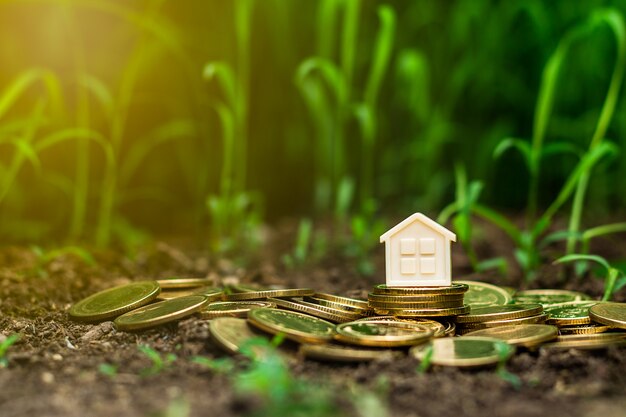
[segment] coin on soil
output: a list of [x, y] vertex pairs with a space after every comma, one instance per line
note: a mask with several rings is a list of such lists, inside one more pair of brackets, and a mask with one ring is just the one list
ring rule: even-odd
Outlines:
[[336, 303], [344, 304], [365, 309], [369, 308], [366, 300], [362, 300], [349, 297], [337, 296], [332, 294], [322, 293], [318, 293], [314, 294], [314, 298], [330, 301]]
[[248, 324], [247, 320], [238, 318], [228, 317], [223, 317], [212, 320], [209, 325], [209, 330], [212, 340], [220, 347], [228, 353], [235, 354], [239, 352], [242, 347], [249, 343], [253, 338], [264, 337], [269, 339], [265, 333], [257, 332]]
[[332, 340], [335, 333], [335, 325], [325, 320], [302, 313], [284, 310], [263, 308], [251, 310], [248, 314], [248, 322], [259, 329], [272, 334], [284, 333], [286, 338], [302, 343], [326, 343]]
[[118, 330], [138, 330], [148, 328], [167, 323], [189, 316], [199, 311], [208, 303], [208, 299], [202, 295], [192, 295], [154, 303], [144, 306], [118, 317], [114, 322]]
[[303, 301], [313, 304], [331, 308], [344, 312], [351, 313], [355, 313], [360, 315], [365, 313], [367, 309], [366, 308], [358, 307], [352, 305], [340, 303], [320, 298], [313, 296], [304, 296]]
[[377, 360], [391, 360], [403, 354], [397, 351], [375, 348], [368, 348], [352, 346], [348, 346], [333, 344], [303, 344], [299, 350], [300, 354], [308, 358], [324, 361], [341, 362], [367, 362]]
[[582, 325], [591, 323], [591, 319], [589, 315], [589, 308], [598, 303], [594, 301], [583, 301], [581, 302], [575, 302], [549, 306], [545, 308], [545, 311], [548, 315], [547, 323], [561, 326]]
[[433, 365], [460, 367], [477, 367], [490, 365], [494, 365], [502, 361], [506, 361], [515, 351], [514, 347], [503, 341], [495, 338], [485, 337], [468, 337], [454, 337], [433, 339], [430, 343], [416, 346], [411, 348], [410, 352], [414, 357], [420, 361], [428, 360]]
[[500, 305], [480, 307], [472, 307], [469, 314], [457, 316], [455, 319], [457, 323], [473, 323], [500, 320], [507, 320], [533, 316], [539, 314], [543, 311], [543, 307], [538, 304], [511, 304], [507, 305]]
[[274, 303], [278, 307], [294, 311], [302, 312], [313, 316], [339, 323], [351, 321], [361, 317], [361, 314], [339, 310], [332, 308], [305, 302], [297, 299], [286, 299], [270, 298], [267, 300]]
[[536, 324], [524, 324], [520, 325], [510, 325], [472, 331], [468, 333], [464, 337], [476, 336], [491, 337], [503, 340], [512, 345], [528, 347], [534, 347], [556, 338], [558, 334], [558, 328], [552, 325]]
[[586, 294], [574, 291], [554, 289], [537, 289], [533, 290], [518, 291], [514, 296], [514, 303], [535, 303], [542, 304], [544, 308], [550, 305], [580, 301], [591, 300], [590, 296]]
[[167, 300], [184, 296], [193, 295], [202, 295], [206, 296], [209, 301], [214, 301], [223, 299], [224, 292], [221, 288], [209, 287], [191, 287], [193, 288], [176, 289], [164, 290], [159, 294], [158, 299], [163, 300]]
[[626, 329], [626, 303], [604, 302], [592, 306], [589, 310], [589, 315], [593, 321], [613, 327], [617, 328]]
[[472, 329], [481, 329], [502, 326], [510, 325], [533, 324], [541, 324], [545, 323], [547, 316], [545, 313], [543, 313], [536, 315], [532, 316], [513, 319], [503, 320], [497, 320], [484, 322], [464, 323], [463, 328], [467, 330]]
[[266, 301], [227, 301], [225, 302], [214, 302], [207, 305], [204, 309], [199, 312], [200, 317], [204, 319], [212, 319], [220, 317], [239, 317], [246, 318], [249, 311], [256, 308], [273, 308], [277, 306], [274, 303]]
[[369, 321], [363, 322], [356, 321], [352, 322], [340, 324], [336, 327], [336, 332], [335, 339], [341, 342], [349, 344], [365, 346], [386, 347], [391, 347], [410, 346], [426, 342], [433, 337], [433, 331], [425, 325], [403, 321]]
[[496, 305], [502, 305], [509, 304], [512, 300], [511, 295], [505, 290], [497, 286], [483, 282], [473, 281], [455, 281], [455, 283], [467, 285], [469, 289], [465, 294], [464, 299], [465, 304], [473, 308]]
[[444, 295], [461, 294], [465, 293], [468, 289], [467, 285], [459, 282], [453, 282], [451, 286], [433, 287], [391, 287], [384, 284], [381, 284], [374, 286], [373, 293], [377, 295], [414, 296], [419, 295]]
[[355, 321], [358, 322], [378, 322], [382, 321], [397, 322], [407, 322], [411, 323], [418, 324], [428, 327], [433, 333], [433, 337], [442, 337], [446, 335], [451, 331], [453, 332], [455, 330], [450, 328], [452, 324], [447, 321], [445, 325], [437, 321], [429, 319], [423, 318], [400, 318], [396, 316], [375, 316], [371, 317], [362, 318]]
[[605, 349], [614, 346], [622, 346], [626, 345], [626, 332], [621, 332], [617, 333], [606, 333], [586, 334], [564, 335], [558, 337], [554, 343], [545, 344], [540, 347], [543, 349], [582, 349], [586, 350]]
[[301, 288], [297, 289], [288, 289], [266, 290], [252, 291], [236, 293], [226, 295], [225, 300], [230, 301], [257, 300], [280, 297], [295, 297], [313, 295], [315, 291], [309, 288]]
[[92, 295], [80, 301], [72, 306], [68, 313], [70, 317], [75, 320], [88, 322], [101, 321], [115, 317], [153, 301], [160, 294], [160, 285], [155, 281], [141, 281], [108, 289]]

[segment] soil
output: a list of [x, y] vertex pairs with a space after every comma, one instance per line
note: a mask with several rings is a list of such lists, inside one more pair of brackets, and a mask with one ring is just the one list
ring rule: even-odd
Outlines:
[[[235, 392], [230, 375], [212, 371], [191, 360], [199, 355], [209, 358], [227, 357], [209, 339], [207, 322], [194, 318], [139, 333], [117, 332], [110, 321], [94, 325], [78, 324], [69, 320], [66, 311], [75, 302], [99, 290], [135, 280], [163, 278], [170, 276], [213, 276], [217, 282], [232, 282], [312, 286], [320, 291], [352, 296], [364, 296], [373, 284], [383, 282], [383, 248], [372, 253], [377, 273], [365, 278], [355, 272], [354, 262], [340, 256], [329, 257], [316, 264], [287, 271], [279, 258], [290, 246], [279, 227], [260, 257], [244, 269], [227, 260], [215, 260], [180, 243], [157, 243], [131, 258], [116, 251], [94, 251], [96, 263], [92, 266], [73, 254], [63, 255], [43, 265], [30, 248], [8, 247], [0, 249], [0, 340], [18, 332], [22, 338], [7, 350], [8, 366], [0, 371], [0, 416], [133, 416], [162, 415], [171, 417], [213, 415], [224, 417], [255, 414], [264, 400]], [[332, 392], [333, 415], [384, 417], [384, 413], [372, 398], [377, 398], [392, 416], [541, 416], [552, 415], [617, 417], [626, 415], [626, 348], [612, 348], [602, 351], [561, 351], [517, 352], [506, 368], [522, 380], [521, 388], [517, 389], [490, 369], [468, 371], [449, 368], [434, 368], [424, 374], [416, 373], [417, 363], [413, 358], [354, 365], [318, 362], [291, 357], [289, 364], [293, 377], [326, 387]], [[556, 287], [582, 290], [594, 296], [602, 294], [601, 281], [593, 279], [563, 283], [561, 270], [546, 265], [529, 287]], [[163, 353], [174, 353], [177, 359], [161, 371], [149, 376], [144, 375], [152, 362], [137, 348], [146, 344]], [[517, 287], [526, 287], [514, 270], [507, 279], [496, 275], [462, 276]], [[456, 278], [467, 273], [467, 260], [456, 246], [454, 260]], [[494, 235], [496, 251], [502, 253], [510, 249], [501, 237]], [[117, 366], [117, 372], [110, 376], [99, 370], [102, 363]], [[245, 369], [246, 361], [236, 357], [237, 369]], [[616, 296], [619, 301], [626, 301], [626, 290]], [[489, 246], [479, 250], [490, 253]]]

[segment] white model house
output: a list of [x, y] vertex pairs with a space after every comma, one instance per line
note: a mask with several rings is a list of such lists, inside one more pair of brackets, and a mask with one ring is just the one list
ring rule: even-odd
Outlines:
[[456, 235], [441, 225], [420, 213], [415, 213], [388, 231], [380, 237], [380, 243], [385, 242], [386, 256], [386, 285], [391, 286], [451, 286], [451, 265], [450, 242], [456, 242]]

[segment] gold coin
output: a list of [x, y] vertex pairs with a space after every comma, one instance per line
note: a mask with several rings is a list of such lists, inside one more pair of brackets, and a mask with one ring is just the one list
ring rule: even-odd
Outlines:
[[348, 297], [337, 296], [335, 295], [323, 293], [315, 293], [314, 298], [321, 299], [333, 302], [335, 303], [344, 304], [360, 308], [367, 309], [368, 305], [367, 301]]
[[411, 348], [410, 352], [418, 361], [423, 361], [426, 357], [430, 355], [430, 363], [434, 365], [460, 367], [477, 367], [497, 364], [501, 361], [507, 360], [515, 351], [514, 347], [503, 341], [495, 338], [483, 337], [471, 337], [455, 337], [434, 339], [429, 343], [417, 346]]
[[277, 306], [273, 303], [268, 301], [243, 301], [231, 302], [227, 301], [225, 302], [214, 302], [207, 305], [204, 309], [199, 312], [200, 317], [203, 319], [212, 319], [220, 317], [241, 317], [246, 318], [249, 311], [256, 308], [274, 308]]
[[353, 322], [339, 324], [336, 328], [335, 339], [341, 342], [354, 345], [384, 347], [391, 347], [410, 346], [426, 342], [433, 337], [433, 331], [426, 326], [420, 324], [403, 321], [369, 321], [363, 322], [355, 321]]
[[223, 317], [212, 320], [209, 325], [209, 330], [212, 340], [221, 348], [227, 352], [233, 354], [239, 353], [241, 347], [247, 344], [252, 339], [260, 337], [268, 338], [265, 333], [256, 332], [249, 326], [248, 322], [244, 319], [228, 317]]
[[169, 278], [158, 280], [157, 281], [162, 289], [172, 289], [189, 288], [207, 286], [213, 284], [213, 279], [207, 278], [180, 278], [172, 277], [174, 278]]
[[467, 314], [470, 310], [470, 306], [462, 306], [464, 307], [452, 308], [446, 308], [436, 309], [438, 308], [426, 309], [374, 309], [377, 314], [382, 315], [394, 315], [400, 317], [439, 317], [454, 316], [463, 314]]
[[512, 299], [511, 295], [505, 290], [497, 286], [483, 282], [473, 281], [455, 281], [458, 283], [466, 284], [469, 288], [465, 295], [464, 300], [465, 304], [470, 306], [473, 308], [497, 305], [503, 305], [511, 303]]
[[410, 303], [415, 302], [420, 303], [429, 302], [464, 301], [464, 293], [447, 295], [431, 295], [427, 294], [417, 295], [378, 295], [380, 294], [368, 293], [368, 301], [371, 303], [375, 303], [379, 302], [384, 303]]
[[593, 321], [613, 327], [617, 328], [626, 329], [626, 303], [604, 302], [592, 306], [589, 310], [589, 315]]
[[304, 301], [314, 304], [336, 309], [337, 310], [353, 313], [362, 314], [367, 310], [365, 308], [359, 307], [352, 305], [340, 303], [324, 299], [318, 298], [314, 296], [305, 296]]
[[444, 332], [444, 336], [446, 337], [450, 337], [455, 336], [456, 332], [456, 325], [454, 322], [450, 321], [445, 321], [441, 324], [443, 324], [445, 328]]
[[195, 287], [191, 288], [172, 290], [166, 290], [161, 292], [158, 297], [159, 300], [167, 300], [184, 296], [193, 295], [205, 295], [209, 301], [209, 302], [219, 300], [223, 298], [224, 293], [222, 289], [213, 287]]
[[448, 321], [447, 326], [437, 321], [429, 319], [423, 318], [399, 318], [395, 316], [375, 316], [371, 317], [362, 318], [355, 321], [358, 322], [406, 322], [418, 324], [428, 327], [433, 333], [433, 337], [442, 337], [446, 335], [446, 331], [447, 332], [451, 331], [449, 327], [450, 323]]
[[466, 323], [463, 324], [464, 329], [481, 329], [502, 326], [510, 325], [533, 324], [542, 324], [546, 322], [547, 316], [544, 312], [538, 315], [520, 318], [504, 320], [497, 320], [484, 322]]
[[279, 307], [290, 310], [302, 312], [311, 315], [338, 323], [351, 321], [361, 317], [359, 314], [350, 313], [334, 309], [297, 300], [290, 300], [269, 298], [268, 300], [274, 303]]
[[455, 319], [457, 323], [473, 323], [500, 320], [507, 320], [532, 316], [539, 314], [543, 311], [543, 307], [538, 304], [511, 304], [507, 305], [497, 305], [481, 307], [472, 307], [469, 314], [458, 316]]
[[626, 345], [626, 333], [599, 333], [595, 334], [581, 334], [561, 336], [557, 337], [556, 342], [542, 345], [541, 349], [583, 349], [587, 350], [600, 349], [605, 349], [609, 347], [619, 345], [621, 346]]
[[225, 297], [226, 301], [260, 300], [269, 298], [282, 297], [294, 297], [312, 295], [316, 292], [312, 289], [306, 288], [301, 288], [299, 289], [288, 289], [266, 290], [252, 291], [229, 294]]
[[468, 289], [467, 285], [457, 282], [453, 282], [451, 286], [433, 287], [390, 287], [384, 284], [376, 285], [373, 290], [373, 293], [377, 295], [392, 295], [401, 296], [405, 295], [409, 296], [422, 295], [436, 295], [461, 294], [465, 293]]
[[534, 347], [556, 338], [558, 334], [558, 330], [555, 326], [540, 324], [523, 324], [519, 325], [510, 325], [471, 331], [466, 335], [471, 336], [479, 336], [490, 337], [503, 340], [512, 345], [528, 347]]
[[548, 315], [547, 323], [561, 326], [582, 325], [591, 323], [591, 319], [589, 315], [589, 308], [598, 303], [594, 301], [585, 301], [581, 302], [577, 302], [546, 306], [545, 311]]
[[549, 305], [556, 304], [567, 303], [575, 301], [582, 301], [589, 300], [592, 298], [586, 294], [574, 291], [554, 289], [538, 289], [534, 290], [518, 291], [514, 296], [514, 303], [536, 303], [541, 304], [545, 307]]
[[171, 322], [186, 317], [195, 313], [203, 308], [208, 303], [208, 299], [202, 295], [190, 295], [147, 305], [126, 313], [116, 318], [114, 322], [117, 330], [139, 330]]
[[155, 281], [140, 281], [101, 291], [86, 298], [73, 305], [69, 311], [69, 316], [74, 320], [88, 322], [100, 321], [113, 318], [134, 309], [153, 301], [160, 294], [160, 285]]
[[587, 334], [603, 333], [609, 330], [610, 328], [609, 326], [596, 324], [589, 324], [591, 325], [571, 326], [563, 326], [559, 328], [559, 333], [562, 335]]
[[335, 333], [335, 325], [322, 319], [305, 314], [293, 311], [263, 308], [251, 310], [248, 314], [248, 320], [250, 324], [266, 332], [273, 334], [284, 333], [286, 338], [301, 343], [326, 343], [332, 340]]
[[390, 360], [402, 355], [397, 351], [375, 348], [368, 348], [352, 346], [348, 346], [333, 344], [302, 344], [299, 350], [300, 354], [308, 358], [325, 361], [342, 362], [366, 362], [386, 359]]
[[464, 306], [462, 299], [457, 301], [450, 301], [428, 302], [396, 303], [376, 302], [370, 301], [370, 307], [383, 310], [386, 309], [407, 309], [448, 308], [458, 308]]

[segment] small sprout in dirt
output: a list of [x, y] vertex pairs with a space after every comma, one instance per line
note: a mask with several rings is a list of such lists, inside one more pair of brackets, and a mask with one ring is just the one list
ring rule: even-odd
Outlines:
[[118, 370], [118, 366], [116, 365], [105, 363], [103, 363], [99, 365], [98, 369], [99, 373], [106, 376], [111, 378], [115, 378], [117, 375]]
[[499, 359], [496, 370], [496, 374], [503, 380], [509, 383], [514, 389], [518, 390], [521, 388], [522, 382], [520, 378], [516, 375], [510, 372], [506, 368], [506, 362], [510, 355], [512, 347], [507, 344], [503, 342], [501, 343], [496, 343], [495, 346]]
[[293, 268], [298, 265], [302, 265], [307, 261], [313, 233], [313, 224], [311, 220], [307, 218], [300, 219], [295, 245], [292, 252], [283, 256], [283, 263], [289, 268]]
[[180, 397], [171, 400], [166, 409], [162, 411], [152, 414], [151, 415], [155, 417], [189, 417], [191, 410], [191, 405], [188, 399]]
[[0, 368], [4, 368], [8, 366], [8, 360], [6, 357], [7, 350], [16, 342], [20, 339], [20, 334], [13, 334], [0, 341]]
[[430, 368], [434, 349], [432, 345], [431, 344], [426, 350], [424, 357], [420, 363], [417, 368], [417, 372], [420, 374], [424, 374]]
[[621, 270], [612, 266], [606, 259], [600, 256], [594, 255], [573, 254], [571, 255], [567, 255], [556, 260], [555, 263], [563, 263], [572, 262], [589, 261], [596, 262], [604, 268], [604, 293], [601, 301], [607, 301], [611, 299], [614, 293], [618, 291], [626, 285], [626, 274]]
[[194, 356], [191, 361], [204, 367], [218, 374], [227, 374], [231, 373], [234, 369], [234, 363], [232, 359], [228, 358], [221, 358], [213, 359], [201, 356]]
[[140, 345], [139, 350], [147, 357], [151, 360], [152, 364], [149, 368], [146, 368], [141, 371], [141, 376], [148, 376], [155, 375], [160, 373], [166, 369], [172, 364], [176, 361], [177, 357], [174, 353], [169, 353], [163, 356], [160, 353], [149, 346], [145, 345]]
[[376, 387], [372, 390], [361, 387], [355, 384], [350, 386], [350, 399], [359, 417], [386, 417], [390, 415], [388, 403], [389, 384], [387, 379], [384, 377], [379, 377], [376, 382]]
[[49, 263], [60, 257], [70, 255], [80, 260], [89, 266], [95, 266], [96, 262], [91, 253], [85, 249], [77, 246], [68, 246], [56, 249], [46, 250], [38, 246], [33, 246], [31, 249], [37, 258], [37, 263], [35, 268], [38, 275], [43, 278], [47, 278], [48, 274], [45, 268]]

